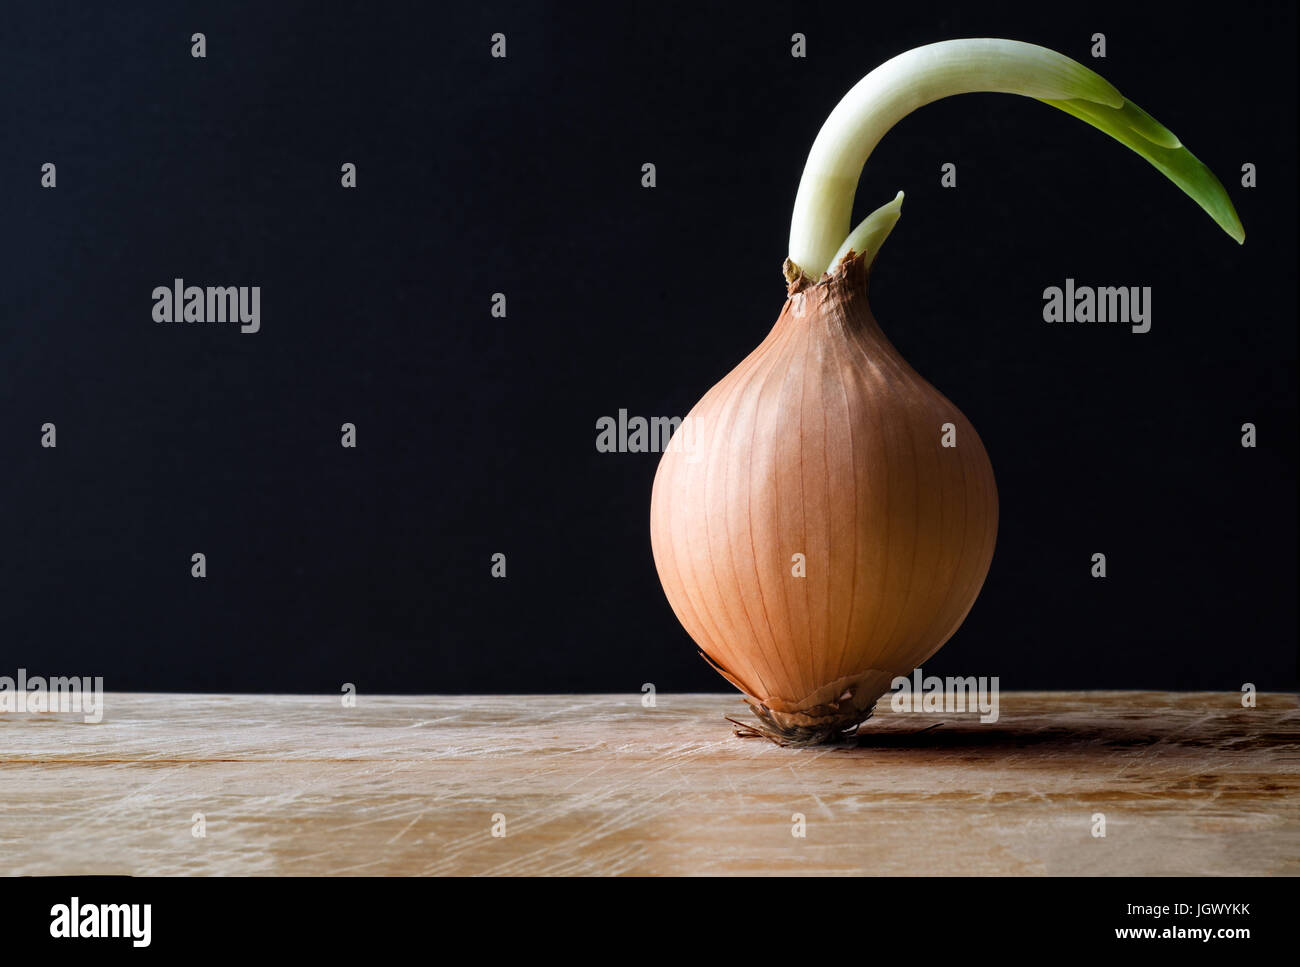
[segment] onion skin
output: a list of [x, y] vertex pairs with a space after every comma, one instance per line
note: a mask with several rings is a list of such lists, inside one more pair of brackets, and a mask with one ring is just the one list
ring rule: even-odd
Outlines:
[[[974, 428], [954, 405], [910, 368], [880, 330], [867, 301], [868, 260], [851, 254], [817, 282], [793, 271], [786, 304], [766, 340], [694, 406], [680, 430], [682, 445], [667, 447], [657, 470], [651, 501], [651, 541], [660, 581], [678, 619], [714, 666], [743, 693], [761, 722], [749, 731], [792, 746], [832, 741], [858, 727], [897, 675], [907, 675], [948, 640], [973, 606], [992, 561], [999, 508], [992, 468]], [[956, 446], [942, 446], [943, 424], [954, 425]], [[794, 577], [794, 554], [805, 554], [806, 577]]]

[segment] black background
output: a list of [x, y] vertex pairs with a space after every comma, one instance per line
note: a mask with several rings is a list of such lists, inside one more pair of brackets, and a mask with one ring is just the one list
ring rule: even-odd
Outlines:
[[[1078, 121], [1026, 98], [976, 94], [935, 103], [901, 122], [872, 156], [859, 191], [857, 218], [905, 189], [905, 212], [876, 266], [872, 306], [892, 342], [977, 426], [998, 475], [1002, 525], [990, 576], [970, 616], [926, 672], [1000, 675], [1002, 688], [1290, 688], [1295, 686], [1296, 7], [1225, 5], [1211, 25], [1173, 4], [944, 10], [913, 4], [519, 6], [156, 3], [123, 10], [35, 3], [6, 10], [2, 48], [4, 316], [0, 332], [0, 674], [104, 675], [109, 690], [336, 691], [345, 680], [370, 693], [724, 689], [675, 620], [656, 579], [647, 533], [655, 454], [597, 454], [595, 420], [604, 415], [680, 416], [764, 336], [780, 310], [790, 208], [808, 147], [835, 101], [873, 66], [912, 46], [960, 36], [1003, 36], [1047, 45], [1092, 66], [1181, 137], [1227, 185], [1248, 233], [1242, 248], [1142, 159]], [[1065, 280], [1153, 287], [1153, 330], [1043, 324], [1041, 291]], [[180, 275], [191, 285], [262, 285], [262, 329], [153, 323], [150, 291]], [[358, 164], [358, 189], [340, 188], [340, 164]], [[508, 59], [488, 56], [493, 31], [508, 35]], [[1259, 188], [1239, 187], [1241, 163], [1258, 165]], [[58, 164], [58, 188], [38, 187], [43, 162]], [[342, 422], [358, 425], [358, 449], [339, 447]], [[1093, 552], [1107, 553], [1109, 578], [1088, 576]], [[43, 422], [58, 424], [58, 449], [38, 445]], [[958, 189], [940, 188], [939, 166], [957, 164]], [[490, 555], [508, 554], [508, 578], [490, 578]], [[1259, 426], [1258, 449], [1238, 445], [1245, 421]], [[790, 57], [791, 32], [807, 34], [808, 58]], [[192, 32], [206, 32], [208, 58], [190, 58]], [[508, 319], [488, 314], [495, 291], [508, 294]], [[190, 577], [192, 552], [208, 555], [207, 579]], [[1088, 56], [1095, 31], [1109, 41], [1104, 62]], [[639, 186], [645, 161], [657, 164], [658, 187]]]

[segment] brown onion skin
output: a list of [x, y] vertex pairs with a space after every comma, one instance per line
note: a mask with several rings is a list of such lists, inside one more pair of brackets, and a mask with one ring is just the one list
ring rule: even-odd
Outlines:
[[[651, 500], [651, 538], [656, 567], [673, 611], [704, 653], [778, 731], [829, 723], [836, 729], [862, 720], [896, 675], [907, 675], [945, 643], [968, 614], [988, 573], [996, 540], [998, 505], [993, 470], [977, 433], [956, 406], [916, 373], [890, 344], [871, 313], [867, 296], [868, 267], [862, 257], [849, 257], [817, 283], [802, 276], [792, 283], [784, 309], [765, 340], [696, 404], [659, 463]], [[945, 422], [956, 427], [956, 447], [940, 445]], [[806, 577], [793, 576], [795, 553], [806, 555]]]

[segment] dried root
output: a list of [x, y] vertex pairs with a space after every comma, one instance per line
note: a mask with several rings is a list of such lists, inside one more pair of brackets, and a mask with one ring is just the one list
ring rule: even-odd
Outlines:
[[782, 747], [805, 747], [840, 742], [855, 736], [861, 724], [870, 718], [876, 703], [860, 710], [850, 702], [829, 704], [795, 714], [777, 712], [760, 703], [746, 698], [747, 703], [760, 722], [754, 724], [742, 722], [727, 716], [726, 720], [733, 724], [735, 736], [742, 738], [764, 738]]

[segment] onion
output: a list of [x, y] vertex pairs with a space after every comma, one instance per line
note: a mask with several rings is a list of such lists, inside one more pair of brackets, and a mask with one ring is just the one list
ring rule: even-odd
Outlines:
[[881, 332], [867, 302], [867, 278], [877, 253], [901, 213], [902, 193], [849, 232], [853, 200], [862, 167], [885, 131], [913, 109], [949, 94], [993, 90], [1035, 97], [1093, 125], [1139, 153], [1201, 205], [1234, 238], [1244, 242], [1244, 232], [1222, 185], [1171, 133], [1091, 70], [1053, 51], [1016, 41], [979, 39], [942, 42], [906, 52], [873, 71], [850, 91], [830, 115], [811, 149], [797, 196], [786, 263], [787, 301], [768, 337], [694, 406], [659, 463], [651, 501], [651, 540], [658, 574], [674, 613], [714, 667], [741, 692], [759, 720], [737, 734], [765, 736], [783, 745], [812, 745], [853, 733], [897, 676], [908, 674], [949, 640], [974, 604], [993, 558], [999, 505], [991, 465], [975, 429], [952, 403], [913, 370]]

